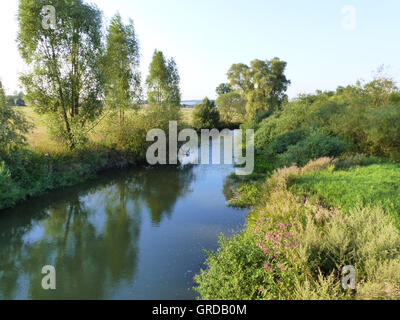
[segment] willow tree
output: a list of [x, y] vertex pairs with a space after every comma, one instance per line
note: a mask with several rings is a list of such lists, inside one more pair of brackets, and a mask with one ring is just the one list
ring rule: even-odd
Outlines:
[[[87, 4], [81, 0], [60, 0], [52, 2], [49, 12], [43, 9], [49, 8], [49, 1], [43, 0], [20, 0], [18, 13], [19, 31], [17, 40], [20, 53], [30, 68], [28, 72], [21, 76], [21, 81], [25, 88], [27, 101], [34, 107], [37, 112], [50, 115], [50, 125], [58, 136], [72, 149], [86, 137], [87, 131], [91, 124], [102, 113], [102, 106], [101, 101], [104, 94], [104, 78], [100, 68], [104, 50], [102, 43], [102, 13], [96, 6]], [[47, 20], [54, 21], [46, 25]]]
[[277, 58], [270, 60], [253, 60], [249, 66], [242, 64], [234, 64], [228, 72], [228, 77], [231, 87], [241, 94], [247, 101], [246, 109], [249, 118], [254, 119], [258, 114], [263, 113], [270, 114], [279, 109], [286, 98], [286, 92], [291, 81], [286, 78], [285, 71], [287, 63]]
[[180, 79], [175, 60], [172, 58], [168, 60], [165, 58], [162, 52], [155, 50], [152, 61], [150, 65], [149, 75], [146, 82], [148, 89], [148, 100], [150, 105], [167, 106], [179, 106], [181, 101], [180, 84]]
[[121, 123], [124, 118], [125, 111], [129, 108], [133, 106], [135, 101], [138, 102], [141, 96], [141, 79], [139, 69], [140, 58], [139, 49], [139, 45], [132, 20], [126, 25], [124, 25], [120, 15], [116, 14], [112, 19], [108, 30], [104, 68], [106, 79], [106, 106], [114, 110], [119, 110]]

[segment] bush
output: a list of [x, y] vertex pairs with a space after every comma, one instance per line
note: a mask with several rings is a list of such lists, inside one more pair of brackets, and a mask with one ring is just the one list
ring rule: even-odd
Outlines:
[[289, 146], [286, 152], [278, 156], [278, 163], [282, 166], [289, 166], [295, 163], [301, 166], [307, 164], [310, 160], [315, 159], [322, 157], [336, 157], [341, 155], [346, 149], [346, 145], [344, 141], [337, 137], [332, 137], [322, 134], [314, 134], [309, 136], [305, 139], [295, 145]]
[[279, 285], [281, 281], [292, 277], [291, 271], [288, 271], [285, 266], [273, 258], [268, 259], [268, 255], [255, 236], [248, 232], [243, 232], [239, 235], [236, 235], [229, 239], [221, 236], [219, 242], [221, 247], [216, 253], [208, 252], [208, 258], [206, 262], [209, 268], [201, 271], [200, 275], [195, 275], [195, 280], [198, 285], [195, 290], [200, 293], [202, 299], [211, 300], [243, 300], [266, 299], [279, 295], [279, 291], [284, 291], [283, 287], [280, 289]]
[[10, 186], [12, 181], [10, 172], [6, 167], [4, 162], [0, 160], [0, 204], [7, 196], [7, 195], [10, 191]]
[[400, 103], [397, 105], [389, 106], [385, 108], [374, 110], [368, 115], [368, 125], [365, 130], [368, 140], [372, 146], [373, 152], [374, 154], [382, 156], [388, 156], [400, 160], [400, 125], [392, 125], [400, 123]]
[[139, 160], [145, 159], [147, 148], [153, 143], [145, 141], [148, 132], [153, 129], [162, 129], [168, 136], [169, 128], [169, 121], [178, 121], [178, 130], [182, 129], [180, 108], [173, 106], [151, 106], [148, 109], [130, 113], [126, 115], [123, 122], [121, 123], [117, 115], [108, 118], [102, 128], [102, 135], [105, 137], [103, 142], [106, 146], [129, 153]]
[[213, 101], [211, 101], [207, 98], [205, 98], [202, 103], [195, 106], [192, 117], [193, 117], [192, 122], [194, 127], [199, 130], [202, 129], [209, 129], [218, 128], [220, 119], [219, 113]]
[[300, 131], [292, 131], [278, 136], [268, 145], [267, 152], [271, 154], [281, 154], [286, 152], [290, 146], [295, 145], [299, 142], [304, 138], [304, 132]]

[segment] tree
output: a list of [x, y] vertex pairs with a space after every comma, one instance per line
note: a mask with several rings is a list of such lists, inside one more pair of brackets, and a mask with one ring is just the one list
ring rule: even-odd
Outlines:
[[216, 88], [216, 92], [219, 96], [225, 94], [229, 93], [233, 91], [230, 85], [228, 84], [223, 83], [221, 84]]
[[148, 100], [150, 105], [168, 105], [179, 106], [181, 101], [180, 86], [179, 88], [180, 79], [176, 64], [173, 58], [167, 61], [161, 51], [155, 50], [152, 61], [150, 65], [149, 75], [146, 82], [148, 89]]
[[228, 77], [231, 87], [239, 92], [247, 101], [247, 112], [250, 119], [256, 118], [257, 114], [262, 113], [271, 114], [280, 108], [283, 101], [288, 98], [285, 93], [290, 83], [284, 74], [287, 63], [277, 58], [270, 60], [256, 60], [252, 61], [250, 67], [244, 64], [234, 64], [228, 72]]
[[215, 106], [215, 103], [207, 98], [205, 98], [201, 104], [197, 104], [194, 108], [192, 117], [193, 125], [196, 129], [212, 129], [218, 127], [220, 118], [219, 112]]
[[1, 81], [0, 82], [0, 155], [3, 157], [7, 157], [11, 155], [15, 151], [25, 145], [26, 140], [24, 135], [27, 133], [30, 127], [22, 114], [9, 106], [7, 101]]
[[141, 79], [139, 69], [138, 71], [140, 61], [139, 44], [135, 32], [133, 22], [131, 19], [128, 25], [124, 25], [120, 15], [116, 14], [112, 19], [108, 30], [105, 59], [104, 60], [106, 83], [106, 105], [113, 109], [119, 109], [121, 123], [124, 119], [124, 114], [127, 108], [132, 106], [134, 100], [139, 100], [141, 96]]
[[230, 92], [225, 94], [220, 95], [216, 101], [220, 115], [222, 121], [229, 123], [235, 122], [241, 122], [244, 118], [246, 114], [246, 105], [247, 101], [238, 93], [234, 92]]
[[38, 113], [51, 115], [50, 126], [54, 129], [53, 133], [62, 138], [70, 149], [74, 149], [78, 143], [85, 141], [88, 126], [102, 113], [102, 105], [101, 101], [104, 95], [104, 79], [101, 69], [101, 61], [104, 51], [102, 43], [102, 13], [96, 6], [87, 4], [81, 0], [61, 0], [53, 2], [55, 9], [55, 28], [49, 27], [44, 28], [42, 22], [48, 18], [47, 13], [42, 11], [43, 7], [49, 3], [44, 0], [20, 0], [18, 13], [19, 31], [17, 40], [20, 53], [25, 61], [30, 66], [30, 70], [20, 78], [27, 93], [26, 98]]
[[7, 102], [9, 106], [15, 106], [15, 101], [14, 97], [10, 96], [7, 97]]

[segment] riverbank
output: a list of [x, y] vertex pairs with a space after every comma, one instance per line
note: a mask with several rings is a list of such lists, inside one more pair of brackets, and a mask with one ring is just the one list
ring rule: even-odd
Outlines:
[[187, 122], [190, 118], [190, 112], [176, 108], [160, 108], [156, 107], [127, 111], [122, 122], [117, 115], [111, 113], [107, 114], [95, 125], [91, 131], [86, 133], [86, 138], [74, 150], [69, 150], [67, 146], [62, 144], [62, 139], [55, 137], [46, 117], [37, 113], [30, 107], [24, 107], [14, 111], [22, 113], [31, 124], [27, 136], [27, 144], [10, 152], [5, 152], [0, 159], [0, 210], [12, 207], [16, 204], [49, 191], [78, 184], [104, 170], [115, 168], [124, 168], [128, 166], [146, 164], [146, 150], [152, 144], [146, 141], [147, 132], [155, 127], [168, 132], [169, 121], [178, 121], [179, 130], [190, 126]]
[[144, 160], [131, 153], [120, 150], [112, 149], [98, 145], [94, 145], [89, 148], [68, 152], [50, 154], [46, 154], [25, 150], [15, 157], [16, 161], [13, 162], [13, 177], [7, 167], [0, 168], [0, 175], [2, 179], [0, 185], [0, 210], [11, 208], [15, 205], [53, 190], [76, 185], [96, 176], [96, 174], [109, 169], [120, 168], [124, 168], [135, 165], [144, 165]]
[[[203, 299], [374, 299], [400, 299], [400, 234], [398, 221], [400, 165], [393, 163], [371, 163], [362, 158], [345, 159], [340, 161], [324, 158], [310, 162], [302, 168], [294, 166], [277, 170], [272, 176], [262, 183], [257, 184], [256, 190], [252, 192], [253, 209], [247, 218], [247, 227], [239, 234], [231, 238], [221, 237], [219, 250], [210, 254], [205, 264], [210, 267], [196, 276], [197, 290]], [[352, 265], [356, 271], [357, 291], [345, 291], [342, 287], [342, 267]], [[242, 204], [246, 197], [242, 196]]]

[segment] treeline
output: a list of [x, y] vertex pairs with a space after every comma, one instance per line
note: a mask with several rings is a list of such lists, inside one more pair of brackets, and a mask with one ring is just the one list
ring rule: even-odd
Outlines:
[[220, 84], [216, 89], [218, 96], [217, 100], [214, 102], [206, 98], [203, 103], [196, 106], [193, 117], [193, 123], [196, 128], [221, 127], [229, 127], [233, 124], [239, 125], [243, 123], [245, 127], [249, 128], [253, 127], [264, 118], [268, 117], [278, 110], [287, 99], [286, 90], [291, 82], [285, 77], [286, 62], [282, 61], [278, 58], [270, 60], [255, 60], [251, 62], [250, 66], [242, 63], [232, 65], [227, 74], [229, 83]]

